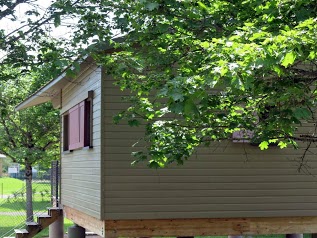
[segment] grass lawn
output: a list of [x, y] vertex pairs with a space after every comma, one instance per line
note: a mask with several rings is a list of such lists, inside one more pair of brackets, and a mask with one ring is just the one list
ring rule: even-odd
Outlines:
[[[50, 184], [45, 183], [47, 184], [42, 183], [40, 184], [34, 183], [33, 186], [33, 206], [34, 212], [44, 210], [48, 207], [50, 207], [51, 200], [50, 195]], [[25, 196], [25, 190], [21, 191], [20, 192], [20, 193], [15, 196], [11, 196], [6, 198], [0, 198], [0, 212], [14, 212], [25, 211], [26, 207]]]
[[[2, 177], [1, 179], [0, 177], [0, 198], [2, 198], [1, 195], [7, 195], [13, 194], [18, 191], [19, 191], [23, 188], [25, 188], [25, 181], [20, 180], [18, 179], [6, 177]], [[43, 191], [43, 193], [50, 193], [51, 189], [51, 187], [50, 182], [46, 181], [39, 181], [33, 180], [32, 184], [34, 190], [35, 188], [36, 192], [37, 193], [41, 193], [39, 192]], [[3, 186], [3, 192], [2, 190], [2, 185]]]
[[18, 228], [17, 226], [23, 222], [24, 222], [25, 218], [26, 217], [20, 216], [11, 216], [1, 215], [0, 218], [0, 234], [6, 236], [12, 236], [12, 234], [7, 232]]
[[21, 180], [13, 178], [3, 177], [5, 178], [0, 178], [0, 198], [2, 194], [2, 185], [3, 187], [3, 194], [6, 195], [12, 194], [17, 191], [22, 189], [25, 185], [25, 182]]
[[[7, 232], [13, 229], [24, 228], [26, 204], [25, 199], [26, 196], [25, 191], [25, 182], [17, 179], [11, 178], [0, 178], [0, 212], [2, 213], [0, 216], [0, 237], [5, 234], [5, 236], [9, 236], [13, 234], [7, 234]], [[51, 187], [50, 183], [47, 181], [33, 181], [32, 188], [33, 186], [33, 207], [34, 213], [41, 212], [47, 212], [47, 207], [51, 207], [51, 199], [50, 195]], [[65, 221], [66, 229], [73, 223], [67, 220]], [[46, 236], [48, 232], [48, 228], [45, 234], [45, 231], [43, 236]], [[1, 189], [3, 185], [3, 190]], [[10, 195], [12, 196], [5, 196]]]
[[[26, 205], [25, 200], [19, 199], [12, 202], [10, 203], [6, 202], [2, 204], [0, 200], [0, 212], [22, 212], [26, 210]], [[42, 199], [36, 198], [37, 199], [33, 199], [33, 208], [34, 212], [41, 210], [46, 210], [46, 208], [51, 206], [51, 203], [49, 199], [42, 201]]]

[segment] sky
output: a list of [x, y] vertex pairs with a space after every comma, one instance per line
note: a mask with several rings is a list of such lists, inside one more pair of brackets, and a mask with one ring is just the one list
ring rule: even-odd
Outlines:
[[[6, 33], [8, 33], [17, 28], [20, 27], [27, 18], [25, 15], [25, 12], [30, 10], [34, 7], [32, 5], [22, 3], [24, 4], [19, 4], [16, 8], [17, 21], [13, 21], [10, 19], [6, 18], [1, 20], [0, 23], [1, 28], [6, 30]], [[39, 0], [35, 1], [35, 4], [39, 6], [37, 9], [40, 10], [40, 13], [44, 14], [46, 9], [49, 7], [52, 2], [51, 0]]]
[[[27, 19], [31, 17], [25, 14], [25, 13], [35, 8], [39, 11], [40, 15], [39, 17], [32, 16], [33, 21], [42, 17], [46, 14], [49, 7], [55, 0], [33, 0], [32, 3], [25, 4], [21, 4], [16, 7], [16, 14], [17, 18], [13, 21], [12, 19], [6, 18], [0, 20], [0, 30], [4, 29], [5, 33], [8, 34], [22, 27], [23, 32], [28, 29]], [[70, 38], [73, 32], [72, 28], [65, 26], [74, 25], [78, 22], [78, 18], [69, 18], [67, 19], [62, 19], [61, 25], [56, 28], [51, 23], [50, 30], [45, 30], [46, 34], [48, 31], [50, 36], [54, 38], [58, 38], [59, 40], [64, 39], [66, 40]], [[0, 50], [0, 61], [5, 58], [6, 52]], [[121, 35], [119, 31], [114, 31], [114, 35], [118, 36]], [[5, 9], [0, 7], [0, 11]], [[92, 42], [93, 38], [88, 41]], [[112, 17], [110, 13], [110, 18]]]
[[[23, 27], [25, 31], [28, 27], [26, 21], [29, 16], [25, 15], [26, 12], [31, 10], [35, 8], [39, 11], [40, 15], [39, 17], [40, 17], [44, 16], [48, 7], [52, 4], [53, 0], [35, 0], [33, 4], [21, 4], [16, 7], [16, 14], [17, 18], [14, 22], [12, 19], [6, 18], [0, 20], [0, 29], [4, 29], [6, 34], [10, 34], [13, 31], [19, 28]], [[52, 31], [50, 31], [50, 36], [54, 37], [55, 38], [68, 38], [71, 34], [72, 33], [71, 29], [66, 27], [65, 25], [61, 24], [61, 26], [57, 27], [58, 28], [52, 27]], [[0, 60], [5, 57], [6, 53], [7, 52], [1, 51], [0, 52]], [[77, 19], [67, 19], [67, 23], [75, 23]], [[32, 16], [32, 20], [36, 20], [36, 18]], [[0, 11], [2, 10], [0, 7]]]

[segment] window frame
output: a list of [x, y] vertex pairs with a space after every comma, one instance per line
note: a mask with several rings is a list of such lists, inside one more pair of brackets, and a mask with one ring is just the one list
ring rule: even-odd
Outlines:
[[[232, 142], [235, 143], [244, 143], [248, 144], [252, 146], [259, 146], [260, 143], [254, 141], [255, 135], [256, 137], [254, 130], [242, 129], [241, 130], [235, 131], [232, 134]], [[254, 115], [258, 116], [257, 117], [258, 122], [264, 121], [270, 117], [270, 112], [276, 108], [276, 106], [271, 106], [267, 105], [266, 107], [265, 105], [265, 111], [262, 112]], [[277, 143], [270, 143], [269, 146], [276, 146], [279, 144]]]
[[[71, 152], [75, 150], [84, 149], [88, 149], [93, 148], [93, 119], [92, 115], [93, 111], [93, 91], [88, 91], [88, 97], [84, 100], [80, 102], [65, 112], [62, 117], [63, 123], [63, 132], [62, 136], [63, 144], [63, 152]], [[72, 116], [78, 116], [78, 123], [74, 125], [70, 125], [70, 121]], [[78, 141], [70, 141], [74, 138], [72, 134], [74, 131], [77, 133]], [[72, 128], [72, 126], [76, 126]], [[75, 113], [72, 115], [70, 114]], [[76, 129], [77, 126], [77, 131]]]

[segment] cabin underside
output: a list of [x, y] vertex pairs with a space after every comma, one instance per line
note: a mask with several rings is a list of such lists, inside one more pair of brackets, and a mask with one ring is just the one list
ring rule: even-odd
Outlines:
[[165, 237], [198, 236], [242, 235], [254, 235], [277, 234], [314, 233], [317, 233], [317, 217], [313, 216], [301, 217], [274, 217], [232, 218], [228, 218], [180, 219], [168, 219], [112, 220], [107, 220], [103, 221], [88, 215], [75, 209], [65, 206], [64, 209], [66, 217], [75, 223], [103, 237], [111, 238], [122, 237], [154, 237], [161, 236]]

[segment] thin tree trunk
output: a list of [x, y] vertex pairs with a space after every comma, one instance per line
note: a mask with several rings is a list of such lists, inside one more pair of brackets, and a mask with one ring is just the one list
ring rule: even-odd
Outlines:
[[28, 222], [33, 221], [33, 203], [32, 186], [32, 165], [26, 161], [25, 166], [26, 185], [26, 212], [27, 220]]

